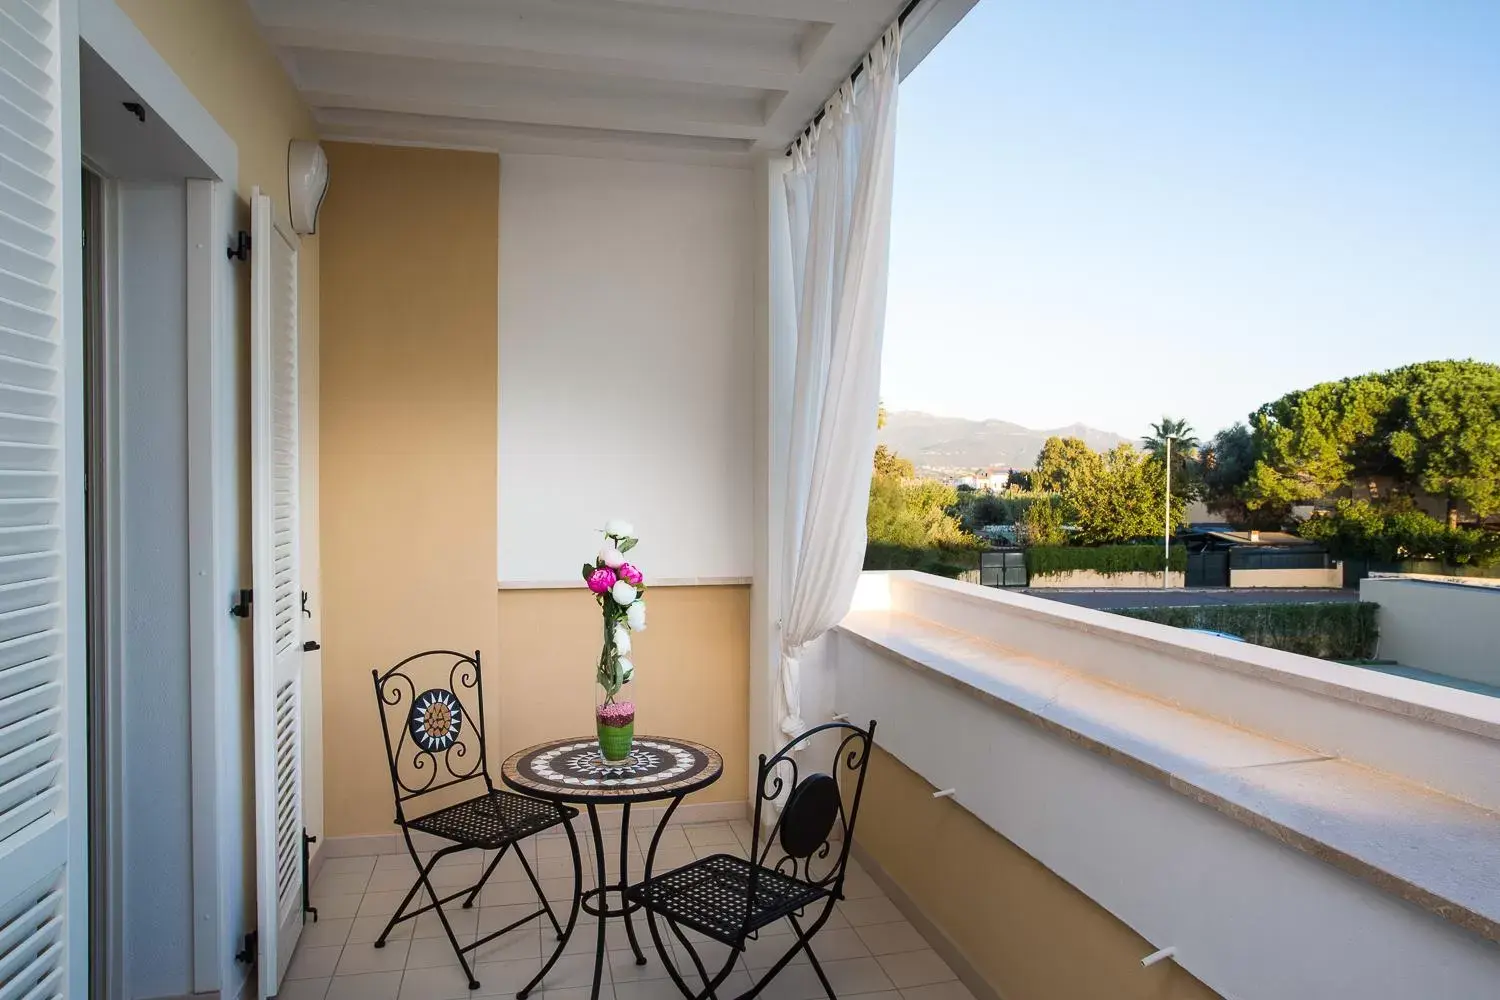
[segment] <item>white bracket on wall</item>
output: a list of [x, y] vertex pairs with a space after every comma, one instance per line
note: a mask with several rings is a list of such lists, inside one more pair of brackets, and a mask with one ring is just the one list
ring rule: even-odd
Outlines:
[[1173, 946], [1169, 946], [1154, 952], [1140, 959], [1142, 967], [1148, 968], [1164, 960], [1175, 957], [1177, 949]]
[[845, 713], [836, 712], [832, 714], [831, 719], [836, 722], [848, 722], [848, 715]]
[[948, 788], [932, 792], [932, 798], [936, 799], [950, 798], [956, 795], [956, 788]]

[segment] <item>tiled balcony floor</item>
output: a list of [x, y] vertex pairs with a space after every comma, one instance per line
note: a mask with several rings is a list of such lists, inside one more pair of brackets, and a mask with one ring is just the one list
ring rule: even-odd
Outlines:
[[[284, 1000], [460, 1000], [469, 996], [509, 998], [534, 975], [556, 938], [546, 920], [528, 923], [481, 948], [471, 960], [482, 988], [471, 993], [434, 913], [400, 925], [382, 950], [372, 945], [416, 876], [408, 854], [327, 859], [311, 892], [321, 920], [306, 925], [279, 996]], [[873, 1000], [973, 1000], [970, 994], [867, 874], [851, 861], [844, 900], [814, 941], [814, 950], [840, 997], [867, 997]], [[601, 1000], [681, 1000], [656, 954], [643, 915], [636, 920], [637, 934], [649, 963], [636, 966], [619, 920], [609, 925], [609, 962], [601, 988]], [[462, 910], [457, 899], [446, 908], [457, 934], [466, 943], [533, 910], [533, 892], [518, 861], [509, 857], [498, 867], [473, 910]], [[747, 823], [674, 824], [664, 835], [655, 866], [660, 871], [712, 853], [746, 853]], [[542, 1000], [588, 1000], [596, 943], [596, 919], [582, 914], [566, 951], [533, 996]], [[561, 921], [572, 896], [572, 864], [565, 835], [550, 832], [527, 843], [527, 853]], [[790, 929], [783, 923], [752, 944], [717, 995], [727, 1000], [750, 988], [752, 971], [767, 969], [791, 945]], [[825, 995], [805, 956], [799, 956], [760, 994], [768, 1000], [818, 1000]], [[473, 884], [482, 872], [478, 851], [445, 858], [433, 874], [439, 890]], [[631, 876], [638, 877], [651, 831], [639, 825], [632, 832]], [[698, 950], [711, 970], [721, 967], [724, 953], [705, 941]], [[604, 831], [606, 853], [618, 855], [619, 832]], [[592, 884], [591, 868], [585, 859], [585, 887]], [[585, 855], [592, 857], [592, 845], [584, 840]], [[692, 968], [684, 956], [677, 967]]]

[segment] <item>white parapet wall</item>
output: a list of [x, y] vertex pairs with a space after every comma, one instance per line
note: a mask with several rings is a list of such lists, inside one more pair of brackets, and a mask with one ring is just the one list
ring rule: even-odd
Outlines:
[[[1031, 589], [1162, 589], [1162, 574], [1150, 572], [1127, 572], [1106, 574], [1091, 570], [1074, 570], [1032, 577], [1028, 585]], [[1185, 573], [1169, 572], [1167, 586], [1171, 588], [1183, 588], [1185, 584]]]
[[1366, 578], [1360, 585], [1360, 600], [1378, 604], [1377, 624], [1379, 631], [1377, 657], [1443, 675], [1500, 687], [1500, 590], [1495, 581], [1391, 575]]
[[1412, 680], [915, 573], [865, 574], [849, 617], [832, 635], [839, 710], [854, 719], [878, 719], [877, 743], [927, 782], [1098, 903], [1221, 995], [1246, 1000], [1468, 1000], [1500, 993], [1500, 700]]

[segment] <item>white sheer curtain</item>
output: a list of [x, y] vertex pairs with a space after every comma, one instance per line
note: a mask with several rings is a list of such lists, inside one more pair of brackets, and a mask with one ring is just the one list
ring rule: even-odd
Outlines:
[[802, 732], [802, 658], [807, 646], [842, 618], [850, 605], [862, 564], [866, 535], [866, 512], [875, 438], [886, 293], [901, 29], [894, 25], [868, 57], [857, 80], [845, 84], [826, 107], [823, 119], [793, 150], [793, 167], [786, 178], [793, 303], [797, 303], [797, 347], [784, 519], [784, 580], [779, 678], [781, 731], [789, 736]]

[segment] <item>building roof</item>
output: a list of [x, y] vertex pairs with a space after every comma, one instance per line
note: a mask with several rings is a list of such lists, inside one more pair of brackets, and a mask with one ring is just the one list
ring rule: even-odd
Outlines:
[[1256, 531], [1253, 538], [1251, 531], [1244, 531], [1212, 529], [1201, 529], [1195, 532], [1236, 545], [1285, 546], [1304, 546], [1316, 544], [1299, 536], [1287, 532], [1275, 531]]

